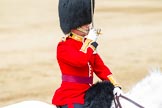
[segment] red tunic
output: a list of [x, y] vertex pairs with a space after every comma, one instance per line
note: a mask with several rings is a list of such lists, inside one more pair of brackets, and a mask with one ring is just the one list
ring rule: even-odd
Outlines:
[[[108, 80], [107, 76], [111, 74], [112, 74], [107, 66], [106, 67], [102, 60], [98, 54], [93, 54], [94, 50], [90, 47], [88, 47], [86, 53], [85, 53], [81, 51], [80, 50], [83, 44], [83, 43], [70, 38], [67, 38], [67, 40], [63, 42], [60, 42], [57, 47], [57, 58], [60, 68], [62, 74], [76, 76], [90, 77], [92, 76], [93, 78], [93, 72], [102, 80]], [[91, 86], [88, 84], [84, 84], [73, 82], [68, 82], [62, 81], [61, 87], [57, 89], [54, 95], [52, 100], [52, 104], [58, 105], [62, 105], [75, 103], [84, 104], [84, 97], [85, 91]]]

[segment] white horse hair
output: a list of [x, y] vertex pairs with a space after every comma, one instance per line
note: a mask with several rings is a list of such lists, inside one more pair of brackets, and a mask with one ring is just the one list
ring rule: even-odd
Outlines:
[[[151, 70], [149, 75], [146, 77], [141, 81], [134, 86], [128, 93], [124, 94], [126, 96], [138, 103], [145, 107], [146, 108], [161, 108], [162, 106], [162, 98], [161, 100], [162, 92], [162, 85], [161, 87], [162, 81], [162, 74], [159, 69], [154, 69], [156, 70]], [[56, 106], [52, 105], [39, 101], [33, 100], [29, 100], [31, 101], [24, 101], [19, 103], [13, 104], [2, 108], [56, 108]], [[122, 99], [120, 99], [121, 105], [122, 103], [123, 108], [137, 108], [139, 107], [135, 106], [129, 102]], [[113, 106], [112, 106], [113, 108], [115, 107]]]
[[25, 101], [14, 104], [4, 107], [2, 108], [58, 108], [56, 106], [48, 104], [47, 103], [35, 100], [28, 100], [30, 101]]
[[[150, 70], [150, 72], [148, 76], [147, 76], [133, 87], [132, 90], [131, 90], [126, 94], [125, 95], [130, 98], [137, 102], [146, 108], [162, 108], [162, 85], [161, 87], [162, 81], [162, 71], [161, 73], [160, 69], [152, 69], [154, 70]], [[132, 106], [132, 103], [129, 107], [129, 102], [123, 101], [125, 102], [122, 102], [123, 100], [120, 102], [123, 103], [123, 108], [137, 108], [136, 106]]]

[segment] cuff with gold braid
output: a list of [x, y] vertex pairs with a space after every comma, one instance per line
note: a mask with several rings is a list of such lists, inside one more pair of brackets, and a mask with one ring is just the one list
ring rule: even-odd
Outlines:
[[113, 77], [112, 75], [109, 75], [107, 76], [109, 81], [116, 87], [120, 87], [118, 88], [122, 89], [121, 85], [119, 85]]
[[80, 51], [84, 52], [85, 54], [87, 52], [87, 48], [89, 48], [89, 47], [93, 49], [94, 52], [98, 45], [98, 43], [93, 41], [89, 39], [86, 39], [82, 46]]

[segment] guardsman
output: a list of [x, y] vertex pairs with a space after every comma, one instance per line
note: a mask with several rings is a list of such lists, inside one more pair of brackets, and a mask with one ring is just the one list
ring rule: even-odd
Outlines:
[[[104, 63], [100, 56], [96, 51], [97, 45], [98, 47], [97, 39], [99, 34], [98, 34], [96, 29], [92, 28], [91, 29], [92, 18], [92, 14], [90, 13], [94, 12], [94, 0], [59, 0], [59, 16], [60, 26], [62, 30], [65, 35], [64, 39], [60, 42], [58, 43], [57, 50], [57, 60], [60, 67], [61, 72], [62, 76], [62, 82], [60, 87], [56, 90], [52, 100], [52, 104], [56, 105], [59, 108], [83, 108], [84, 101], [84, 97], [85, 93], [90, 87], [93, 83], [93, 74], [95, 74], [102, 80], [108, 80], [115, 85], [114, 94], [120, 95], [121, 91], [120, 87], [118, 85], [113, 78], [110, 70]], [[91, 1], [93, 1], [92, 5]]]

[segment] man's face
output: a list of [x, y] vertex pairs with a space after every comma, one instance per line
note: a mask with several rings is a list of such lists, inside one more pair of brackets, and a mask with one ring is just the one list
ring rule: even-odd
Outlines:
[[89, 32], [90, 28], [90, 24], [85, 25], [80, 27], [85, 30], [86, 32], [87, 30], [87, 32], [86, 36]]

